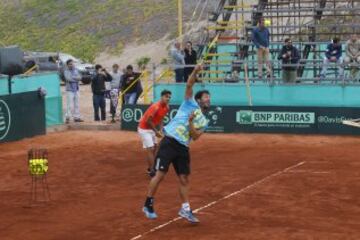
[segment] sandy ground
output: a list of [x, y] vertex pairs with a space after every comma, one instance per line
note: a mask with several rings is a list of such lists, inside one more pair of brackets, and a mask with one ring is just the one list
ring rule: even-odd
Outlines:
[[165, 67], [160, 65], [163, 59], [167, 59], [170, 65], [169, 58], [169, 52], [171, 45], [175, 43], [175, 41], [181, 41], [185, 42], [189, 40], [193, 42], [195, 48], [201, 37], [202, 29], [207, 26], [207, 21], [195, 21], [191, 24], [187, 23], [184, 27], [184, 30], [187, 34], [181, 38], [173, 39], [169, 39], [169, 36], [167, 35], [161, 39], [156, 41], [145, 43], [140, 44], [135, 42], [127, 43], [123, 50], [121, 54], [117, 55], [113, 55], [109, 53], [105, 52], [101, 53], [95, 60], [95, 63], [98, 63], [108, 68], [110, 68], [115, 63], [119, 64], [121, 68], [125, 68], [127, 65], [132, 64], [135, 68], [137, 65], [137, 60], [143, 57], [148, 57], [151, 59], [148, 66], [151, 70], [154, 64], [158, 69], [159, 72]]
[[[0, 145], [0, 240], [61, 240], [134, 239], [173, 239], [216, 240], [220, 239], [315, 240], [360, 239], [360, 176], [359, 149], [360, 139], [355, 137], [342, 137], [251, 134], [205, 135], [191, 146], [192, 165], [191, 186], [191, 205], [202, 222], [198, 225], [192, 225], [181, 219], [176, 218], [181, 203], [178, 198], [177, 181], [172, 168], [160, 187], [155, 199], [155, 205], [159, 218], [153, 221], [146, 219], [141, 211], [149, 179], [145, 173], [146, 166], [137, 133], [119, 131], [109, 132], [68, 131]], [[31, 180], [27, 171], [26, 151], [34, 146], [49, 149], [49, 179], [52, 202], [28, 208]]]
[[121, 68], [125, 68], [127, 65], [132, 64], [135, 68], [137, 60], [143, 57], [151, 57], [151, 62], [156, 64], [160, 64], [161, 60], [168, 57], [168, 52], [167, 47], [171, 42], [165, 38], [154, 42], [150, 42], [145, 44], [141, 44], [131, 43], [127, 45], [122, 53], [118, 56], [107, 53], [103, 53], [98, 56], [95, 60], [96, 63], [99, 63], [106, 67], [110, 68], [115, 63], [119, 64]]

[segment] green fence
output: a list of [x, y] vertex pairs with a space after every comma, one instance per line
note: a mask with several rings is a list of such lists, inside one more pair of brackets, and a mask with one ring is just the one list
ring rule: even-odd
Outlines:
[[0, 74], [0, 96], [5, 95], [7, 95], [9, 93], [8, 88], [8, 77], [6, 76], [1, 76]]
[[57, 73], [43, 73], [27, 76], [22, 75], [18, 76], [14, 76], [12, 79], [12, 92], [13, 94], [25, 92], [34, 91], [41, 87], [47, 90], [47, 94], [45, 99], [46, 121], [47, 126], [59, 125], [63, 123], [62, 110], [62, 99], [60, 87], [60, 81], [59, 77]]

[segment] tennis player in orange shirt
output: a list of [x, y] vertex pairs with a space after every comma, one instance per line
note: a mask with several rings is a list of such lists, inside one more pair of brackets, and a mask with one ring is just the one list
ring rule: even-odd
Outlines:
[[163, 127], [163, 120], [166, 115], [169, 111], [169, 104], [171, 97], [171, 92], [167, 90], [163, 90], [161, 93], [161, 100], [151, 105], [146, 111], [140, 120], [138, 127], [138, 132], [142, 140], [143, 146], [146, 152], [147, 158], [148, 169], [147, 170], [148, 175], [151, 177], [155, 176], [154, 162], [157, 144], [156, 137], [161, 138], [164, 136], [162, 131]]

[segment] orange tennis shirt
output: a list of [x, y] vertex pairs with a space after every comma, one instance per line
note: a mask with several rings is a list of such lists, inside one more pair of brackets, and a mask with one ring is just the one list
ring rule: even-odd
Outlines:
[[139, 124], [139, 128], [144, 129], [152, 129], [147, 123], [148, 118], [151, 117], [152, 117], [152, 121], [155, 126], [159, 125], [163, 120], [167, 113], [169, 112], [169, 108], [167, 104], [161, 104], [160, 100], [159, 102], [153, 104], [147, 109], [145, 113], [140, 120]]

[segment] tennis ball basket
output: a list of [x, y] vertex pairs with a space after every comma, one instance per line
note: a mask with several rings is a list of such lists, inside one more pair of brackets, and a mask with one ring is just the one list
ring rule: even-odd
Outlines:
[[50, 193], [48, 184], [47, 179], [47, 175], [49, 167], [48, 166], [48, 153], [47, 149], [30, 149], [28, 152], [28, 169], [30, 176], [32, 180], [31, 186], [31, 190], [30, 205], [40, 202], [45, 202], [50, 201]]

